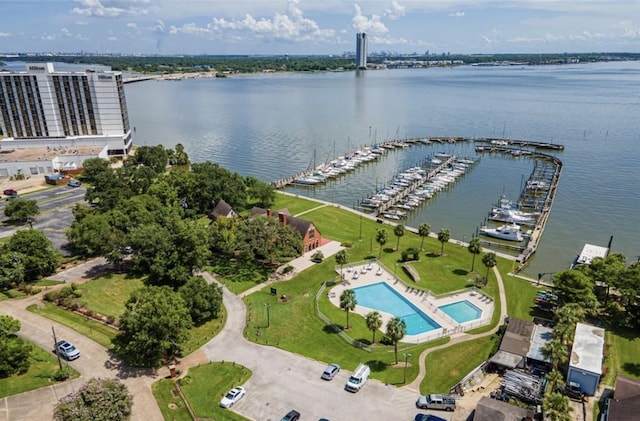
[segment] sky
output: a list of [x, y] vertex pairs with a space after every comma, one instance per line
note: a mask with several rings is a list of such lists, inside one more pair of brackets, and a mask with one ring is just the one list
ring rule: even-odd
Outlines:
[[0, 53], [99, 53], [187, 55], [208, 54], [324, 55], [354, 52], [356, 33], [365, 32], [369, 39], [368, 52], [453, 54], [629, 52], [640, 52], [640, 0], [369, 0], [0, 0]]

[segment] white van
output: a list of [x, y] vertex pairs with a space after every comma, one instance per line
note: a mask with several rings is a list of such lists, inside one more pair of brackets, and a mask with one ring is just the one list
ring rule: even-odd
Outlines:
[[370, 367], [364, 364], [360, 364], [349, 378], [345, 386], [345, 389], [354, 393], [359, 391], [364, 385], [367, 381], [370, 374]]

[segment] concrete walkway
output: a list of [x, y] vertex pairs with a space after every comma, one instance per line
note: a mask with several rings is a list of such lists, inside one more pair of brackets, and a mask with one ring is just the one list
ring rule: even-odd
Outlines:
[[498, 325], [489, 331], [481, 334], [474, 335], [466, 333], [459, 333], [451, 336], [451, 340], [447, 343], [442, 345], [424, 350], [419, 357], [419, 373], [415, 380], [404, 387], [417, 391], [420, 391], [420, 385], [426, 375], [426, 357], [432, 352], [449, 347], [456, 344], [470, 340], [489, 336], [495, 333], [504, 320], [507, 315], [507, 304], [503, 281], [497, 268], [494, 265], [493, 272], [496, 277], [498, 285], [501, 306], [500, 317]]

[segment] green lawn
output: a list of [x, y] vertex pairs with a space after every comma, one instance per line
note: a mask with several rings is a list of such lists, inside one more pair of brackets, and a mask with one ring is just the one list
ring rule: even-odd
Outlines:
[[226, 308], [223, 306], [217, 319], [211, 320], [205, 323], [200, 326], [194, 327], [189, 330], [189, 338], [185, 344], [183, 344], [182, 351], [184, 356], [188, 355], [202, 346], [218, 334], [224, 326], [227, 318]]
[[130, 297], [132, 292], [140, 288], [144, 285], [142, 280], [138, 278], [130, 278], [123, 274], [109, 274], [91, 280], [79, 286], [79, 288], [82, 292], [81, 302], [85, 304], [87, 308], [106, 316], [119, 317], [124, 311], [125, 303]]
[[157, 381], [152, 386], [152, 391], [154, 396], [163, 415], [164, 420], [169, 421], [193, 421], [181, 397], [175, 391], [174, 380], [165, 378]]
[[[53, 352], [49, 352], [32, 343], [32, 350], [30, 356], [30, 367], [26, 373], [19, 375], [14, 375], [7, 378], [0, 378], [0, 398], [17, 394], [53, 384], [55, 381], [51, 377], [59, 368], [57, 359]], [[71, 368], [74, 378], [80, 374]]]
[[[241, 421], [246, 419], [235, 412], [218, 407], [220, 400], [231, 388], [244, 384], [251, 376], [251, 371], [242, 366], [231, 363], [214, 362], [189, 369], [188, 375], [179, 380], [185, 395], [197, 417], [204, 419], [210, 419], [218, 421]], [[172, 421], [191, 421], [191, 418], [183, 400], [175, 392], [174, 379], [163, 379], [154, 383], [152, 389], [165, 420]], [[249, 397], [252, 392], [248, 391]]]
[[214, 266], [208, 267], [207, 270], [215, 274], [217, 280], [227, 286], [231, 292], [238, 294], [247, 290], [267, 280], [272, 271], [267, 269], [260, 265], [254, 262], [249, 262], [230, 260], [221, 260], [219, 259]]
[[631, 331], [621, 332], [606, 330], [605, 355], [604, 365], [605, 369], [601, 383], [607, 385], [614, 386], [615, 381], [615, 377], [619, 374], [632, 378], [640, 380], [640, 333]]
[[420, 390], [422, 394], [434, 393], [449, 393], [450, 389], [461, 380], [472, 370], [488, 358], [490, 353], [493, 349], [497, 338], [495, 334], [490, 336], [476, 339], [453, 345], [453, 346], [430, 353], [426, 359], [426, 375], [420, 385]]
[[304, 212], [322, 205], [323, 204], [301, 197], [294, 197], [284, 194], [277, 194], [275, 203], [271, 208], [276, 211], [283, 209], [287, 209], [291, 215], [296, 215], [302, 212]]
[[[250, 340], [264, 344], [273, 345], [323, 362], [337, 362], [347, 369], [353, 369], [361, 362], [369, 363], [373, 377], [390, 384], [401, 384], [404, 370], [396, 365], [392, 346], [375, 345], [372, 352], [361, 350], [348, 344], [321, 321], [316, 315], [314, 308], [314, 297], [323, 282], [335, 280], [335, 259], [331, 257], [300, 274], [290, 281], [273, 284], [279, 296], [285, 294], [291, 298], [287, 303], [281, 303], [266, 291], [260, 291], [245, 298], [248, 310], [245, 336]], [[481, 263], [482, 254], [476, 257], [474, 272], [470, 272], [473, 257], [466, 248], [452, 243], [445, 244], [444, 255], [440, 256], [441, 244], [433, 236], [424, 240], [424, 251], [420, 253], [420, 261], [411, 263], [421, 278], [418, 283], [413, 282], [400, 267], [401, 252], [395, 249], [397, 240], [392, 227], [386, 224], [382, 225], [367, 218], [362, 218], [362, 240], [360, 240], [360, 217], [333, 206], [325, 206], [305, 214], [304, 218], [312, 220], [323, 236], [341, 242], [350, 241], [354, 246], [348, 250], [349, 262], [359, 262], [369, 258], [377, 258], [380, 252], [379, 246], [375, 241], [376, 230], [382, 228], [387, 230], [389, 238], [382, 251], [382, 263], [408, 285], [440, 294], [472, 286], [477, 276], [484, 277], [487, 269]], [[324, 293], [319, 297], [319, 308], [340, 328], [346, 327], [346, 315], [344, 311], [331, 304]], [[351, 313], [349, 337], [369, 343], [373, 335], [366, 327], [363, 317]], [[420, 247], [421, 237], [407, 230], [400, 240], [400, 250]], [[436, 343], [417, 345], [402, 344], [399, 360], [403, 353], [411, 353], [414, 360], [425, 348], [436, 345]], [[498, 299], [497, 284], [494, 277], [490, 274], [488, 286], [482, 288], [483, 293]], [[413, 361], [407, 372], [407, 380], [411, 382], [418, 374], [417, 361]], [[475, 331], [479, 332], [489, 330], [499, 322], [499, 303], [491, 325]], [[267, 329], [266, 304], [269, 304], [270, 325]], [[506, 260], [503, 265], [511, 265]]]
[[68, 327], [88, 337], [106, 348], [112, 348], [111, 340], [117, 335], [117, 330], [99, 322], [79, 314], [67, 310], [45, 301], [43, 309], [35, 305], [31, 305], [26, 309], [32, 312], [55, 321]]
[[[180, 381], [185, 395], [198, 418], [214, 419], [218, 421], [240, 421], [246, 419], [234, 412], [219, 407], [220, 399], [233, 387], [243, 385], [251, 376], [251, 371], [243, 366], [228, 362], [226, 363], [210, 363], [189, 369], [188, 375]], [[251, 391], [248, 389], [245, 399], [250, 398]]]

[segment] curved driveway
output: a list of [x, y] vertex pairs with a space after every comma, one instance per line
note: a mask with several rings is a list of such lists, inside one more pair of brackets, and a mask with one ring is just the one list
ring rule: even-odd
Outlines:
[[[399, 388], [371, 379], [359, 393], [354, 394], [344, 391], [344, 385], [349, 374], [345, 369], [331, 381], [324, 381], [319, 378], [326, 364], [273, 347], [260, 345], [247, 341], [243, 335], [246, 318], [246, 310], [242, 299], [223, 287], [223, 297], [228, 316], [224, 329], [200, 349], [209, 361], [226, 361], [239, 363], [249, 368], [253, 374], [246, 384], [247, 397], [234, 406], [234, 410], [251, 419], [263, 421], [278, 420], [291, 409], [300, 410], [303, 419], [317, 419], [323, 417], [330, 419], [412, 419], [416, 412], [415, 406], [420, 382], [424, 376], [424, 361], [428, 353], [436, 348], [425, 351], [420, 359], [420, 375], [412, 384]], [[163, 376], [150, 370], [134, 369], [126, 366], [103, 347], [71, 329], [27, 311], [26, 306], [40, 301], [40, 297], [36, 296], [21, 300], [7, 300], [0, 303], [0, 312], [19, 319], [22, 325], [19, 334], [46, 349], [53, 349], [51, 326], [55, 327], [58, 338], [71, 341], [81, 349], [82, 357], [69, 363], [83, 375], [79, 379], [0, 399], [0, 421], [49, 420], [54, 406], [60, 398], [78, 389], [89, 377], [120, 378], [134, 395], [133, 421], [161, 420], [162, 416], [151, 392], [151, 384]], [[69, 279], [80, 278], [103, 261], [97, 260], [75, 269], [73, 275], [68, 272], [60, 276]], [[506, 303], [501, 279], [497, 273], [502, 308], [501, 317], [506, 313]], [[446, 345], [482, 336], [461, 334]], [[181, 369], [187, 369], [192, 360], [206, 360], [189, 356], [182, 360]], [[202, 273], [208, 282], [216, 282], [210, 274]], [[217, 397], [213, 397], [212, 404], [217, 404]]]

